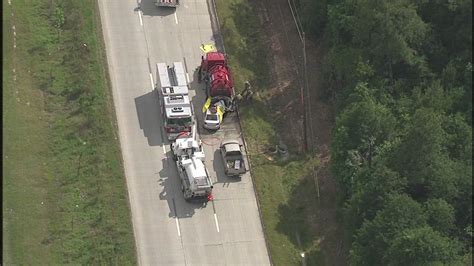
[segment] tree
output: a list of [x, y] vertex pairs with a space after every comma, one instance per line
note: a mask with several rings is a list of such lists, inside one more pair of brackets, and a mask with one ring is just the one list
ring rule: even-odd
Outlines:
[[358, 231], [350, 254], [350, 262], [354, 265], [384, 265], [382, 257], [385, 252], [391, 245], [391, 243], [401, 230], [417, 228], [426, 225], [426, 216], [421, 205], [406, 194], [393, 194], [388, 197], [385, 207], [377, 213], [373, 220], [366, 220], [362, 226]]
[[350, 187], [353, 181], [352, 180], [357, 170], [363, 165], [370, 168], [377, 155], [377, 148], [390, 139], [395, 123], [395, 119], [388, 109], [374, 100], [370, 91], [365, 84], [359, 84], [353, 96], [357, 100], [343, 110], [336, 121], [336, 131], [333, 143], [332, 151], [334, 162], [333, 169], [337, 177], [341, 177], [340, 182]]
[[442, 120], [442, 116], [434, 110], [429, 108], [421, 108], [416, 111], [407, 127], [407, 133], [402, 137], [401, 144], [395, 150], [391, 157], [391, 165], [395, 169], [402, 175], [407, 177], [409, 183], [411, 195], [418, 199], [424, 199], [430, 196], [446, 199], [449, 203], [457, 194], [455, 185], [457, 180], [454, 170], [455, 166], [442, 147], [446, 140], [446, 135], [441, 125]]
[[460, 249], [458, 242], [440, 234], [427, 225], [422, 227], [405, 229], [393, 239], [384, 257], [384, 265], [439, 265], [451, 265], [455, 264], [462, 265], [460, 256], [458, 254]]
[[445, 140], [444, 145], [449, 154], [449, 157], [458, 160], [468, 163], [472, 162], [472, 128], [463, 117], [461, 114], [458, 113], [443, 117], [443, 128], [447, 135]]
[[345, 207], [345, 213], [353, 228], [359, 228], [364, 220], [372, 220], [377, 212], [378, 211], [383, 208], [388, 196], [394, 193], [402, 193], [406, 190], [407, 181], [397, 173], [386, 167], [383, 162], [378, 162], [373, 169], [365, 168], [357, 174], [352, 195]]
[[380, 74], [393, 78], [392, 66], [398, 63], [402, 63], [408, 66], [416, 66], [423, 67], [425, 63], [423, 57], [419, 56], [418, 50], [424, 41], [429, 29], [427, 24], [417, 15], [417, 6], [410, 1], [406, 0], [383, 1], [373, 0], [348, 0], [341, 3], [328, 7], [329, 25], [330, 38], [343, 43], [351, 42], [353, 46], [363, 48], [367, 59], [374, 63], [377, 70], [381, 70]]
[[[458, 249], [455, 238], [464, 244], [462, 253], [468, 254], [472, 244], [472, 16], [472, 0], [395, 0], [391, 1], [369, 0], [300, 0], [304, 9], [302, 13], [305, 26], [313, 32], [324, 32], [322, 71], [323, 87], [333, 95], [339, 109], [331, 148], [332, 170], [346, 196], [344, 213], [350, 231], [356, 231], [350, 261], [357, 265], [455, 263]], [[405, 195], [395, 196], [401, 193], [408, 193], [412, 198]]]
[[428, 218], [428, 224], [435, 230], [441, 233], [446, 236], [450, 235], [455, 227], [455, 215], [453, 206], [448, 203], [442, 199], [430, 199], [425, 203], [425, 207]]

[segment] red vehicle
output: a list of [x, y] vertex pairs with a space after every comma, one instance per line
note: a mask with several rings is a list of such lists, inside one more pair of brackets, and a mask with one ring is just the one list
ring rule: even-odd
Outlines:
[[201, 66], [199, 67], [198, 80], [200, 83], [203, 79], [206, 83], [206, 94], [208, 98], [211, 98], [211, 104], [210, 108], [214, 107], [215, 103], [224, 102], [224, 113], [227, 112], [234, 111], [234, 96], [235, 94], [233, 81], [230, 69], [224, 54], [219, 52], [210, 52], [202, 56]]

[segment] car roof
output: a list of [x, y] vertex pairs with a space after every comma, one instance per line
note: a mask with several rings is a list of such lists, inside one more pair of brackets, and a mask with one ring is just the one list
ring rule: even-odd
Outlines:
[[226, 151], [240, 151], [240, 145], [239, 141], [235, 140], [224, 140], [222, 143], [223, 146], [225, 146]]

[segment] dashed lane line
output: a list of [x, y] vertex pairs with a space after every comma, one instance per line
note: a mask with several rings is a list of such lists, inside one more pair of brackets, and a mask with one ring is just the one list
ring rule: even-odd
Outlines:
[[220, 232], [219, 225], [217, 217], [217, 215], [218, 214], [214, 213], [214, 217], [216, 225], [217, 232]]
[[174, 198], [172, 198], [173, 207], [174, 211], [175, 220], [178, 234], [178, 236], [181, 236], [181, 234], [180, 230], [179, 221], [177, 213], [176, 206]]
[[149, 73], [150, 77], [151, 87], [152, 92], [154, 89], [154, 83], [152, 73]]
[[142, 25], [143, 27], [143, 20], [142, 19], [141, 10], [138, 10], [139, 19], [141, 27]]

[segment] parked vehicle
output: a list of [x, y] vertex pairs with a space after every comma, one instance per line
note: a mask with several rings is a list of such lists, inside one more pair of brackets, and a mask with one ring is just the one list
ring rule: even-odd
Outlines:
[[180, 3], [179, 0], [155, 0], [155, 5], [159, 7], [175, 7], [179, 6]]
[[247, 171], [244, 160], [244, 156], [242, 152], [242, 144], [240, 144], [238, 140], [230, 139], [232, 140], [225, 140], [221, 143], [220, 148], [220, 152], [224, 162], [225, 174], [228, 176], [241, 176]]
[[168, 140], [173, 140], [182, 132], [190, 132], [194, 122], [192, 105], [189, 96], [189, 92], [184, 69], [182, 62], [174, 62], [172, 66], [168, 66], [164, 63], [157, 63], [157, 75], [160, 86], [156, 88], [158, 92], [161, 108], [165, 133], [167, 134]]
[[206, 83], [206, 94], [208, 98], [206, 103], [210, 102], [210, 105], [205, 109], [209, 109], [218, 105], [220, 105], [224, 114], [227, 112], [231, 112], [235, 110], [234, 99], [234, 95], [235, 95], [233, 82], [231, 72], [224, 54], [219, 52], [210, 52], [202, 56], [201, 66], [199, 67], [198, 80], [200, 82], [204, 80]]
[[223, 119], [223, 117], [225, 110], [225, 103], [221, 101], [215, 102], [217, 103], [212, 103], [211, 98], [208, 98], [206, 102], [203, 107], [204, 119], [204, 123], [203, 127], [209, 130], [217, 130], [219, 129]]

